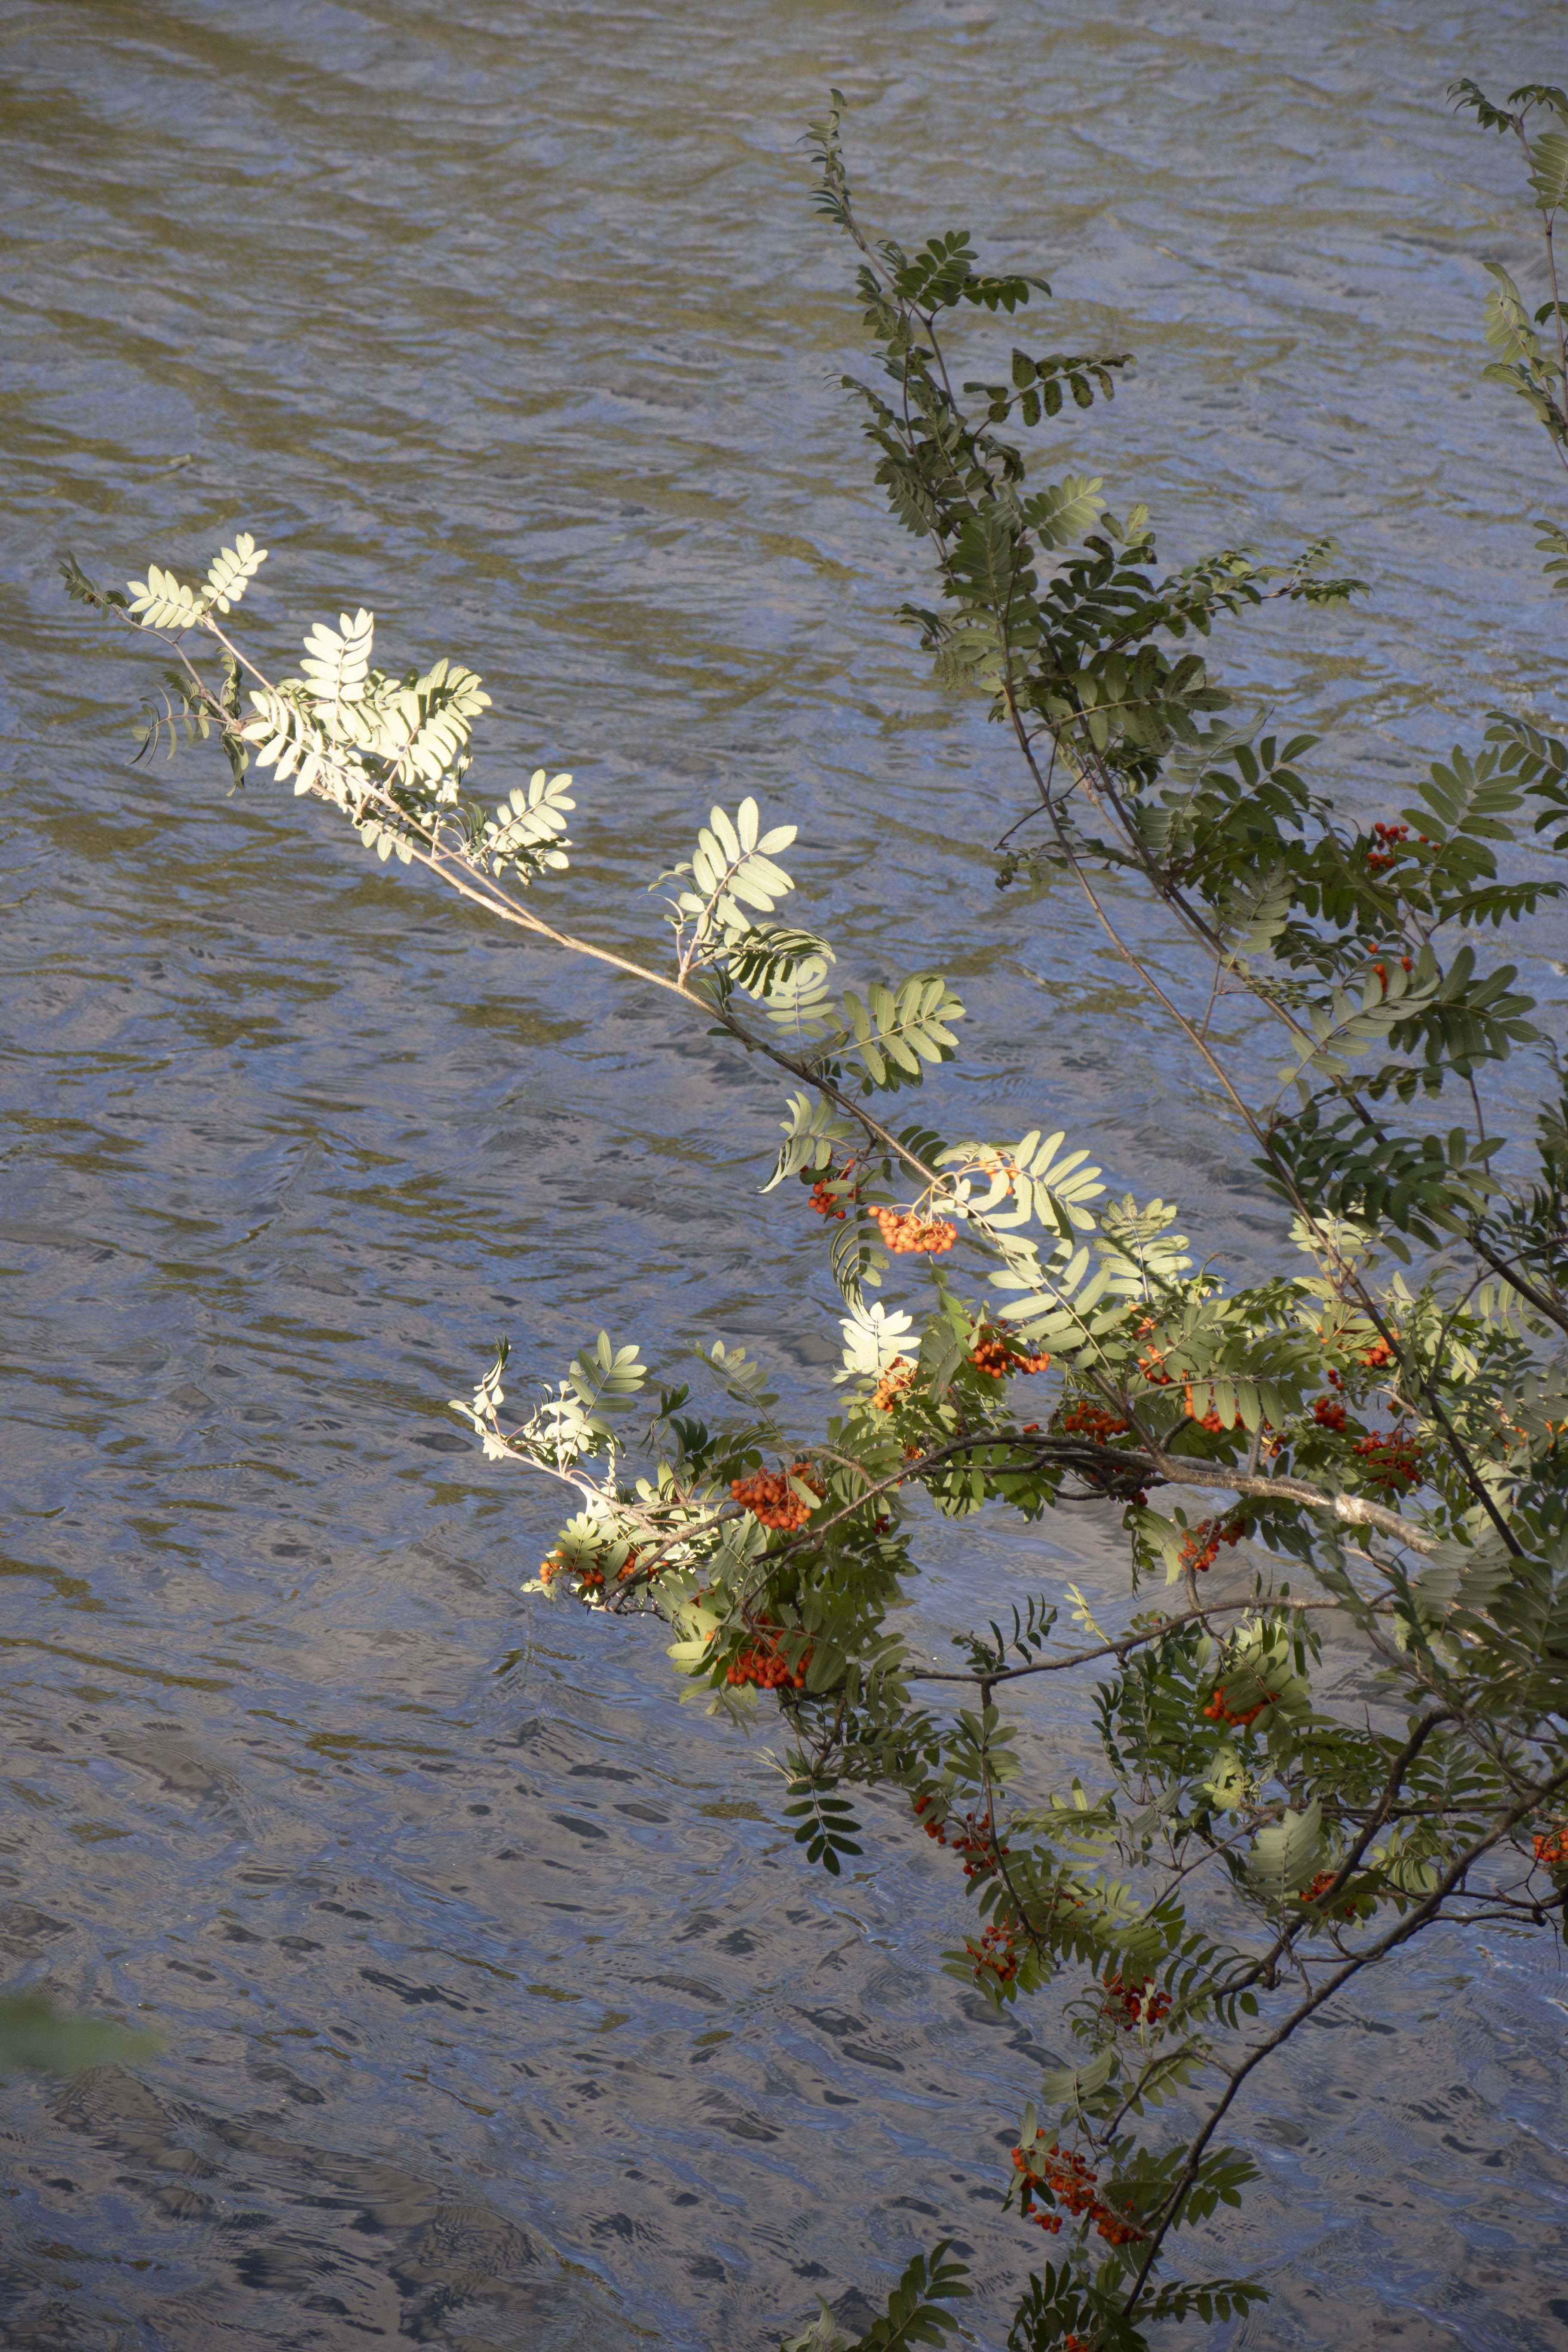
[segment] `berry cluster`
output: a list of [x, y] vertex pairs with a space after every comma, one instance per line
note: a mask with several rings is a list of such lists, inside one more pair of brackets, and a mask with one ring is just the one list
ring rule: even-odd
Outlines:
[[820, 1499], [825, 1491], [809, 1461], [796, 1461], [787, 1472], [759, 1471], [751, 1477], [731, 1481], [731, 1495], [767, 1528], [788, 1531], [802, 1528], [811, 1517], [812, 1507], [793, 1490], [792, 1480], [806, 1487]]
[[[1184, 1407], [1187, 1417], [1197, 1423], [1198, 1426], [1211, 1433], [1222, 1433], [1226, 1425], [1212, 1402], [1201, 1415], [1198, 1412], [1192, 1385], [1187, 1382], [1184, 1386]], [[1240, 1413], [1236, 1416], [1233, 1425], [1240, 1425]]]
[[790, 1687], [803, 1689], [813, 1650], [809, 1643], [793, 1668], [782, 1654], [776, 1639], [777, 1628], [768, 1628], [753, 1646], [740, 1651], [727, 1670], [726, 1679], [731, 1685], [751, 1685], [765, 1691]]
[[1018, 1954], [1011, 1928], [994, 1923], [984, 1928], [979, 1940], [965, 1938], [965, 1949], [973, 1964], [977, 1984], [988, 1974], [1001, 1984], [1016, 1981], [1018, 1972]]
[[[1380, 980], [1383, 994], [1386, 996], [1388, 989], [1388, 975], [1386, 963], [1381, 960], [1376, 943], [1369, 943], [1368, 953], [1373, 960], [1372, 968]], [[1413, 970], [1413, 961], [1409, 956], [1401, 956], [1400, 961], [1402, 969], [1407, 973]]]
[[1016, 1349], [1007, 1335], [984, 1328], [976, 1336], [974, 1347], [968, 1359], [971, 1365], [987, 1376], [997, 1379], [1015, 1374], [1038, 1372], [1047, 1369], [1051, 1360], [1048, 1354], [1024, 1352]]
[[1568, 1824], [1563, 1824], [1548, 1832], [1538, 1834], [1533, 1838], [1534, 1859], [1550, 1866], [1561, 1866], [1568, 1864]]
[[873, 1409], [882, 1412], [890, 1412], [908, 1392], [913, 1383], [916, 1369], [910, 1360], [897, 1355], [880, 1378], [870, 1400]]
[[1262, 1697], [1249, 1708], [1243, 1711], [1232, 1710], [1226, 1704], [1226, 1685], [1218, 1685], [1202, 1713], [1206, 1719], [1243, 1727], [1249, 1726], [1265, 1708], [1278, 1699], [1279, 1694], [1265, 1692]]
[[924, 1252], [939, 1255], [951, 1248], [957, 1234], [955, 1225], [940, 1220], [922, 1218], [917, 1211], [900, 1212], [889, 1207], [875, 1207], [871, 1213], [879, 1226], [884, 1246], [893, 1255]]
[[1371, 1348], [1362, 1353], [1361, 1361], [1365, 1368], [1372, 1370], [1380, 1370], [1394, 1363], [1394, 1358], [1393, 1350], [1386, 1340], [1379, 1337]]
[[1404, 824], [1389, 825], [1378, 822], [1373, 827], [1373, 840], [1379, 845], [1368, 848], [1366, 861], [1369, 870], [1375, 874], [1386, 871], [1394, 865], [1401, 851], [1401, 845], [1409, 838], [1410, 827]]
[[1181, 1548], [1179, 1560], [1182, 1570], [1203, 1573], [1215, 1563], [1221, 1545], [1235, 1546], [1248, 1531], [1248, 1521], [1244, 1517], [1232, 1521], [1215, 1519], [1203, 1521], [1187, 1534]]
[[1064, 1410], [1060, 1416], [1058, 1426], [1064, 1433], [1082, 1434], [1098, 1443], [1106, 1443], [1110, 1437], [1128, 1433], [1130, 1423], [1111, 1413], [1104, 1407], [1086, 1400], [1079, 1400]]
[[[1319, 1872], [1309, 1887], [1299, 1890], [1298, 1900], [1310, 1904], [1318, 1902], [1332, 1885], [1338, 1874], [1336, 1869], [1330, 1868]], [[1343, 1906], [1341, 1915], [1345, 1920], [1356, 1917], [1356, 1904], [1352, 1901]]]
[[[540, 1580], [548, 1586], [560, 1575], [574, 1573], [571, 1563], [556, 1549], [540, 1563]], [[584, 1591], [595, 1592], [603, 1589], [605, 1583], [605, 1570], [595, 1563], [575, 1570], [579, 1584]], [[641, 1555], [637, 1548], [629, 1549], [626, 1560], [617, 1570], [616, 1580], [622, 1582], [636, 1575]]]
[[1011, 1848], [998, 1844], [993, 1832], [985, 1822], [977, 1822], [973, 1813], [963, 1817], [963, 1825], [955, 1834], [943, 1836], [942, 1842], [963, 1857], [963, 1868], [965, 1880], [994, 1874], [1011, 1853]]
[[1136, 1986], [1125, 1985], [1119, 1970], [1108, 1972], [1103, 1980], [1108, 1999], [1104, 2006], [1104, 2014], [1117, 2016], [1117, 2021], [1129, 2031], [1159, 2024], [1169, 2011], [1172, 2004], [1169, 1995], [1155, 1988], [1155, 1979], [1147, 1976]]
[[1163, 1360], [1166, 1350], [1152, 1348], [1138, 1357], [1138, 1367], [1151, 1385], [1163, 1387], [1170, 1385], [1172, 1376], [1163, 1367]]
[[[830, 1168], [826, 1176], [819, 1176], [811, 1183], [809, 1204], [816, 1213], [828, 1220], [843, 1221], [847, 1213], [847, 1204], [858, 1203], [861, 1194], [855, 1174], [857, 1164], [856, 1157], [851, 1156], [841, 1167]], [[807, 1171], [801, 1171], [801, 1181], [805, 1183]]]
[[1373, 1483], [1392, 1492], [1405, 1492], [1419, 1484], [1423, 1474], [1424, 1453], [1420, 1444], [1397, 1430], [1386, 1433], [1373, 1433], [1356, 1443], [1352, 1451], [1365, 1462]]
[[933, 1793], [928, 1791], [913, 1799], [914, 1812], [921, 1817], [928, 1837], [963, 1855], [965, 1879], [994, 1874], [1002, 1861], [1009, 1856], [1012, 1849], [997, 1844], [987, 1822], [977, 1822], [973, 1814], [963, 1815], [950, 1835], [950, 1819], [925, 1817], [936, 1802]]
[[[1343, 1402], [1334, 1398], [1321, 1396], [1314, 1401], [1313, 1411], [1314, 1420], [1319, 1426], [1335, 1433], [1344, 1433], [1346, 1420], [1346, 1408]], [[1329, 1376], [1338, 1385], [1334, 1374]]]
[[1097, 2174], [1076, 2151], [1064, 2151], [1054, 2142], [1043, 2155], [1033, 2148], [1026, 2158], [1021, 2145], [1011, 2151], [1014, 2167], [1023, 2177], [1021, 2205], [1026, 2215], [1049, 2234], [1058, 2234], [1062, 2227], [1062, 2211], [1032, 2211], [1034, 2192], [1043, 2189], [1072, 2218], [1090, 2218], [1100, 2235], [1114, 2247], [1142, 2240], [1145, 2234], [1109, 2206], [1096, 2192]]
[[605, 1581], [603, 1570], [595, 1565], [575, 1568], [556, 1548], [541, 1562], [539, 1573], [541, 1580], [547, 1588], [559, 1577], [575, 1574], [581, 1590], [590, 1592], [602, 1589]]

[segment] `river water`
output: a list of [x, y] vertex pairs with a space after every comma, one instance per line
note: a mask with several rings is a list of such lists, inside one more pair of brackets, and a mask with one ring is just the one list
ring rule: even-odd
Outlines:
[[[753, 791], [802, 826], [803, 908], [871, 970], [939, 964], [970, 1003], [970, 1059], [943, 1092], [969, 1125], [1070, 1124], [1120, 1181], [1194, 1203], [1205, 1244], [1244, 1261], [1274, 1230], [1239, 1160], [1063, 901], [995, 898], [986, 846], [1018, 805], [998, 737], [934, 693], [892, 610], [920, 582], [918, 552], [883, 517], [837, 374], [856, 357], [844, 252], [810, 214], [799, 131], [837, 82], [870, 215], [911, 236], [956, 222], [1058, 287], [1044, 342], [1136, 348], [1142, 368], [1111, 411], [1059, 427], [1053, 459], [1152, 502], [1173, 553], [1336, 530], [1376, 595], [1352, 617], [1291, 615], [1226, 640], [1228, 674], [1328, 740], [1321, 770], [1370, 810], [1494, 701], [1556, 709], [1559, 637], [1528, 540], [1548, 460], [1479, 374], [1481, 257], [1531, 262], [1511, 157], [1444, 113], [1447, 79], [1563, 79], [1560, 10], [1519, 0], [733, 0], [718, 6], [11, 1], [0, 17], [9, 240], [5, 351], [7, 850], [5, 1810], [0, 1819], [0, 1942], [11, 1978], [161, 2026], [166, 2053], [136, 2074], [6, 2086], [0, 2331], [10, 2347], [247, 2352], [403, 2338], [448, 2348], [765, 2347], [825, 2294], [853, 2318], [917, 2245], [956, 2234], [986, 2280], [973, 2325], [993, 2346], [1031, 2252], [996, 2210], [1001, 2163], [1040, 2050], [930, 1969], [963, 1916], [949, 1869], [877, 1812], [864, 1867], [831, 1885], [780, 1837], [766, 1754], [681, 1706], [653, 1635], [521, 1597], [552, 1526], [549, 1501], [483, 1465], [442, 1414], [500, 1330], [546, 1371], [601, 1324], [669, 1353], [703, 1332], [761, 1346], [796, 1391], [818, 1380], [837, 1342], [797, 1206], [752, 1197], [778, 1090], [609, 980], [491, 935], [265, 783], [232, 801], [201, 759], [129, 771], [121, 724], [151, 675], [57, 594], [60, 548], [106, 576], [200, 558], [240, 527], [273, 551], [250, 625], [280, 655], [309, 619], [367, 602], [397, 662], [461, 652], [496, 695], [485, 777], [569, 764], [580, 778], [578, 898], [607, 938], [650, 935], [644, 878], [679, 853], [711, 796]], [[1241, 2119], [1267, 2178], [1205, 2256], [1268, 2273], [1278, 2300], [1229, 2339], [1257, 2346], [1538, 2347], [1565, 2322], [1561, 1980], [1546, 1950], [1450, 1948], [1326, 2024]], [[1107, 1531], [1079, 1519], [1043, 1533], [986, 1523], [933, 1537], [922, 1637], [1063, 1578], [1120, 1590]], [[1066, 1759], [1085, 1748], [1082, 1701], [1057, 1698], [1030, 1731]]]

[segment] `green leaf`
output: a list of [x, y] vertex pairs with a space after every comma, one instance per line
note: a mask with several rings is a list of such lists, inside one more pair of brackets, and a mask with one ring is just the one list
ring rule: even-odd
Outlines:
[[674, 869], [678, 875], [689, 873], [693, 887], [680, 891], [675, 901], [678, 924], [691, 926], [691, 936], [698, 946], [750, 929], [747, 908], [767, 914], [795, 886], [791, 877], [774, 862], [775, 854], [796, 839], [796, 827], [784, 824], [762, 834], [757, 803], [749, 797], [741, 803], [733, 820], [717, 803], [710, 809], [709, 824], [700, 830], [689, 866]]
[[795, 1842], [806, 1847], [806, 1858], [837, 1877], [840, 1873], [842, 1856], [859, 1856], [864, 1850], [856, 1840], [859, 1825], [848, 1803], [833, 1793], [837, 1781], [829, 1780], [796, 1780], [790, 1784], [790, 1794], [798, 1800], [784, 1807], [784, 1818], [795, 1823], [793, 1832]]
[[647, 1367], [639, 1360], [636, 1343], [617, 1349], [603, 1329], [593, 1347], [581, 1349], [571, 1364], [568, 1381], [584, 1413], [592, 1416], [629, 1401], [640, 1391], [647, 1377]]
[[195, 592], [172, 573], [154, 564], [149, 566], [146, 580], [129, 582], [129, 601], [123, 608], [141, 626], [176, 633], [198, 625], [205, 606]]
[[242, 597], [246, 587], [267, 558], [267, 550], [258, 550], [250, 533], [238, 534], [234, 546], [223, 548], [214, 559], [208, 572], [204, 604], [226, 614]]
[[[577, 806], [570, 793], [574, 778], [567, 772], [551, 776], [542, 768], [534, 771], [526, 787], [513, 786], [506, 801], [496, 804], [494, 819], [484, 822], [483, 842], [493, 873], [499, 874], [510, 861], [521, 879], [568, 867], [570, 842], [566, 835], [567, 814]], [[466, 725], [453, 741], [453, 757], [468, 738]]]
[[804, 1093], [788, 1097], [784, 1139], [772, 1173], [761, 1189], [765, 1193], [776, 1188], [786, 1177], [804, 1169], [830, 1167], [836, 1150], [851, 1145], [859, 1138], [860, 1130], [855, 1122], [842, 1115], [823, 1095]]
[[848, 2347], [847, 2352], [905, 2352], [905, 2347], [940, 2347], [959, 2326], [954, 2315], [939, 2306], [970, 2295], [967, 2265], [948, 2258], [950, 2242], [942, 2241], [927, 2254], [913, 2255], [888, 2300], [885, 2314]]
[[1546, 212], [1554, 212], [1568, 197], [1568, 135], [1562, 131], [1550, 131], [1538, 136], [1533, 142], [1530, 183], [1535, 193], [1538, 205]]
[[883, 1091], [921, 1083], [922, 1066], [951, 1060], [957, 1045], [950, 1025], [963, 1017], [964, 1008], [939, 974], [917, 973], [893, 990], [873, 983], [864, 1002], [853, 992], [846, 992], [842, 1012], [870, 1087]]
[[1247, 1862], [1255, 1884], [1268, 1901], [1278, 1904], [1309, 1883], [1320, 1868], [1325, 1848], [1321, 1805], [1315, 1797], [1300, 1813], [1287, 1807], [1279, 1822], [1259, 1829]]
[[118, 610], [123, 612], [129, 608], [127, 595], [120, 590], [102, 590], [84, 572], [72, 555], [67, 551], [58, 564], [68, 597], [90, 608], [101, 611]]
[[1045, 2106], [1074, 2110], [1109, 2084], [1117, 2064], [1118, 2054], [1113, 2045], [1107, 2045], [1084, 2067], [1050, 2070], [1041, 2076], [1039, 2095]]
[[1070, 476], [1022, 502], [1022, 517], [1047, 551], [1081, 541], [1094, 527], [1106, 504], [1099, 495], [1103, 478]]
[[827, 2305], [818, 2297], [818, 2315], [805, 2329], [781, 2343], [780, 2352], [848, 2352], [847, 2340], [838, 2327]]
[[340, 614], [341, 628], [335, 631], [324, 623], [317, 623], [304, 640], [305, 653], [300, 666], [308, 688], [319, 709], [329, 710], [361, 700], [365, 691], [374, 642], [374, 614], [362, 607], [355, 615]]

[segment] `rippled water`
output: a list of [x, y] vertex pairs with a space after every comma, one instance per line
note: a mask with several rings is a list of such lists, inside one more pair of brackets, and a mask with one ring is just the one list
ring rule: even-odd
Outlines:
[[[0, 22], [10, 234], [5, 345], [8, 1145], [0, 1222], [9, 1308], [2, 1948], [13, 1978], [159, 2021], [168, 2052], [141, 2074], [7, 2086], [0, 2328], [8, 2346], [247, 2351], [403, 2337], [448, 2347], [755, 2347], [952, 2231], [994, 2283], [974, 2322], [989, 2345], [1029, 2253], [995, 2212], [999, 2155], [1038, 2052], [930, 1969], [962, 1916], [949, 1874], [879, 1815], [863, 1871], [830, 1885], [779, 1837], [766, 1757], [680, 1706], [651, 1635], [522, 1600], [550, 1509], [477, 1461], [441, 1414], [499, 1328], [547, 1368], [599, 1323], [668, 1349], [704, 1330], [762, 1344], [800, 1385], [834, 1352], [830, 1306], [793, 1213], [751, 1196], [775, 1089], [605, 979], [488, 933], [264, 786], [231, 802], [200, 762], [128, 772], [111, 730], [149, 676], [57, 597], [57, 550], [120, 577], [150, 555], [186, 563], [242, 526], [273, 551], [255, 614], [281, 650], [304, 619], [364, 599], [399, 659], [461, 650], [497, 695], [489, 779], [542, 758], [578, 772], [583, 888], [647, 936], [641, 878], [679, 851], [712, 793], [756, 789], [802, 824], [806, 896], [855, 961], [943, 964], [972, 1005], [970, 1062], [948, 1089], [1003, 1129], [1051, 1110], [1123, 1180], [1200, 1203], [1207, 1239], [1243, 1255], [1270, 1220], [1066, 902], [997, 900], [984, 846], [1015, 810], [1000, 739], [937, 698], [891, 616], [919, 559], [881, 514], [835, 376], [855, 355], [844, 257], [809, 215], [798, 131], [833, 81], [856, 101], [851, 146], [875, 217], [919, 232], [957, 219], [1058, 285], [1051, 335], [1134, 345], [1143, 367], [1115, 410], [1059, 434], [1058, 457], [1152, 499], [1173, 551], [1336, 530], [1377, 595], [1358, 615], [1264, 625], [1225, 648], [1232, 676], [1331, 731], [1323, 769], [1370, 806], [1497, 698], [1556, 707], [1559, 645], [1528, 541], [1544, 461], [1478, 376], [1481, 256], [1530, 258], [1510, 157], [1444, 117], [1447, 79], [1562, 79], [1560, 11], [1544, 5], [963, 4], [735, 0], [728, 6], [13, 5]], [[1236, 2334], [1247, 2345], [1539, 2347], [1564, 2322], [1561, 1981], [1547, 1953], [1450, 1950], [1321, 2032], [1243, 2122], [1268, 2176], [1215, 2254], [1270, 2273], [1279, 2300]], [[924, 1632], [1066, 1574], [1114, 1592], [1115, 1548], [1079, 1518], [1044, 1536], [998, 1524], [938, 1535]], [[1071, 1753], [1084, 1730], [1059, 1697], [1031, 1735]]]

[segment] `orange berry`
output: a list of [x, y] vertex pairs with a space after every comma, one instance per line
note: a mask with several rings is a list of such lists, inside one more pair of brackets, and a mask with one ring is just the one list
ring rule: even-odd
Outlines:
[[915, 1378], [915, 1366], [910, 1360], [898, 1355], [880, 1378], [870, 1400], [873, 1409], [889, 1413], [908, 1392]]
[[805, 1525], [811, 1515], [811, 1507], [793, 1491], [791, 1480], [805, 1486], [820, 1499], [825, 1490], [808, 1461], [796, 1461], [788, 1473], [760, 1471], [751, 1477], [731, 1481], [731, 1495], [766, 1527], [791, 1531]]
[[921, 1218], [916, 1211], [902, 1213], [892, 1208], [878, 1206], [870, 1212], [878, 1224], [884, 1245], [894, 1255], [924, 1252], [939, 1255], [951, 1248], [956, 1235], [956, 1226], [944, 1221]]

